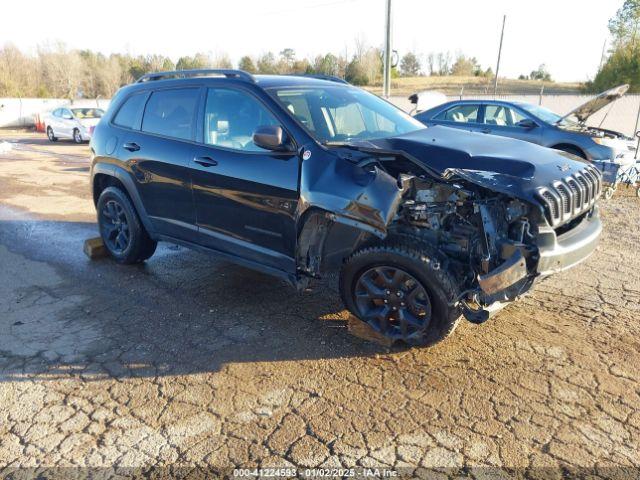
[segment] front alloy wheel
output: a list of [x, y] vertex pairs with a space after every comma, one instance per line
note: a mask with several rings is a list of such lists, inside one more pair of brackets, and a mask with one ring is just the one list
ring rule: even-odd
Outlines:
[[75, 143], [82, 143], [83, 140], [81, 135], [78, 129], [75, 129], [73, 132], [73, 139]]
[[354, 294], [357, 308], [361, 318], [379, 333], [391, 339], [398, 340], [406, 340], [427, 329], [431, 319], [432, 310], [429, 296], [420, 282], [407, 272], [399, 268], [390, 266], [376, 266], [363, 272], [356, 281]]

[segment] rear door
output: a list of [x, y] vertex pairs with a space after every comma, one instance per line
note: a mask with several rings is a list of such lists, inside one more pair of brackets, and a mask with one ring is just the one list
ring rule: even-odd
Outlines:
[[295, 215], [298, 199], [299, 158], [296, 153], [274, 152], [262, 149], [253, 143], [252, 136], [258, 125], [282, 125], [265, 104], [248, 90], [230, 84], [206, 88], [201, 118], [202, 132], [201, 143], [195, 150], [193, 161], [193, 187], [201, 243], [217, 250], [283, 271], [293, 272], [295, 268], [294, 254], [296, 234]]
[[[139, 193], [153, 227], [160, 234], [179, 239], [193, 242], [197, 241], [197, 231], [194, 205], [192, 195], [190, 170], [194, 141], [196, 115], [200, 94], [200, 87], [190, 87], [157, 89], [141, 99], [133, 98], [134, 103], [146, 102], [141, 121], [137, 120], [133, 128], [127, 131], [121, 149], [121, 157], [129, 166], [135, 179]], [[118, 125], [120, 110], [114, 118], [114, 124]], [[121, 110], [127, 106], [125, 101]]]
[[532, 128], [518, 125], [523, 120], [531, 120], [531, 118], [519, 110], [503, 104], [491, 103], [486, 103], [484, 107], [484, 112], [482, 118], [483, 126], [487, 133], [518, 139], [534, 143], [540, 144], [542, 139], [542, 129], [538, 127]]

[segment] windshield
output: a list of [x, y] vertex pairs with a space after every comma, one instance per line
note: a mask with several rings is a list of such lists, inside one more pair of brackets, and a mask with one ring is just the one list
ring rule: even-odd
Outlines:
[[421, 123], [391, 104], [370, 93], [355, 88], [335, 87], [279, 88], [270, 89], [270, 93], [320, 142], [326, 144], [347, 143], [351, 141], [377, 139], [406, 133], [425, 128]]
[[518, 104], [519, 107], [526, 111], [530, 113], [541, 120], [547, 123], [554, 124], [559, 123], [565, 125], [573, 125], [576, 123], [567, 119], [563, 119], [562, 116], [544, 107], [536, 105], [530, 104]]
[[94, 108], [76, 108], [71, 110], [77, 119], [85, 119], [100, 118], [103, 116], [104, 112], [102, 109]]

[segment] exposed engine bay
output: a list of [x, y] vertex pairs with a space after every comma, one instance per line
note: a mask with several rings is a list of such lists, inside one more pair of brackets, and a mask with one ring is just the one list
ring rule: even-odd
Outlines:
[[[461, 182], [445, 183], [423, 177], [412, 177], [398, 213], [398, 219], [390, 228], [392, 233], [409, 234], [434, 246], [446, 256], [449, 268], [459, 282], [459, 300], [471, 316], [481, 307], [485, 307], [495, 303], [512, 301], [529, 288], [536, 274], [537, 248], [535, 242], [540, 214], [525, 202], [472, 185]], [[495, 281], [492, 274], [510, 266], [512, 271], [505, 280]]]

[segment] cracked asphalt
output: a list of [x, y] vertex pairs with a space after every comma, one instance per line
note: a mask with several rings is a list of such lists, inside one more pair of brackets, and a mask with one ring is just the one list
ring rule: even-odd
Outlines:
[[377, 467], [393, 469], [405, 476], [452, 477], [459, 474], [480, 478], [589, 476], [605, 478], [638, 478], [640, 470], [640, 200], [624, 189], [602, 207], [605, 229], [599, 250], [584, 264], [540, 283], [531, 294], [479, 327], [463, 322], [451, 338], [431, 349], [393, 350], [351, 334], [333, 279], [324, 280], [300, 295], [278, 280], [183, 248], [163, 244], [150, 262], [136, 267], [119, 266], [107, 259], [90, 261], [81, 252], [84, 239], [98, 235], [88, 187], [88, 147], [65, 142], [48, 143], [42, 134], [2, 132], [0, 139], [12, 141], [13, 149], [0, 155], [0, 478], [26, 478], [45, 468], [54, 477], [67, 478], [78, 467], [104, 468], [110, 474], [205, 476], [230, 475], [233, 468]]

